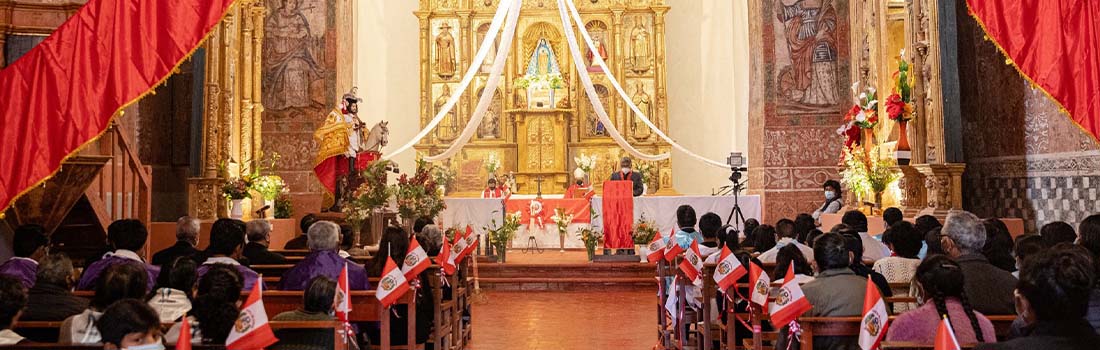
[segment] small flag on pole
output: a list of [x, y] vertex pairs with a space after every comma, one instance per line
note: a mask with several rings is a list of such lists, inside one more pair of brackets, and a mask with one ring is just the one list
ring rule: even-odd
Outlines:
[[959, 350], [961, 349], [949, 320], [946, 315], [945, 315], [941, 321], [936, 333], [934, 344], [934, 350]]
[[647, 256], [647, 262], [656, 264], [659, 259], [663, 259], [664, 250], [668, 242], [667, 238], [660, 237], [660, 235], [655, 235], [654, 239], [648, 244], [649, 252]]
[[238, 317], [226, 340], [226, 349], [231, 350], [259, 350], [278, 342], [268, 322], [268, 317], [262, 301], [262, 283], [256, 283], [253, 288], [240, 312]]
[[192, 339], [190, 322], [185, 312], [183, 317], [178, 339], [176, 344], [175, 349], [180, 350], [191, 350], [192, 348], [191, 343]]
[[793, 269], [794, 265], [792, 263], [789, 268], [783, 284], [777, 291], [774, 303], [771, 304], [770, 309], [771, 319], [774, 326], [780, 327], [788, 324], [796, 319], [801, 315], [813, 307], [803, 293], [800, 286], [794, 280], [795, 274]]
[[736, 284], [737, 280], [748, 273], [745, 268], [733, 253], [729, 250], [728, 246], [724, 246], [720, 253], [718, 263], [713, 277], [718, 286], [720, 291], [725, 291]]
[[881, 296], [877, 287], [868, 276], [863, 311], [863, 316], [860, 327], [859, 340], [859, 344], [862, 350], [868, 350], [877, 349], [888, 327], [888, 314], [886, 306]]
[[430, 266], [430, 259], [427, 253], [420, 245], [414, 236], [410, 241], [410, 245], [404, 260], [401, 270], [407, 280], [411, 280], [417, 277], [419, 274]]
[[338, 278], [338, 287], [335, 294], [335, 312], [339, 320], [347, 323], [349, 320], [349, 314], [352, 309], [350, 301], [350, 293], [347, 263], [345, 260], [345, 264]]
[[750, 284], [751, 282], [750, 301], [762, 307], [762, 310], [765, 314], [767, 311], [767, 300], [769, 296], [771, 287], [771, 279], [757, 263], [750, 263]]
[[437, 262], [441, 267], [444, 274], [449, 275], [453, 275], [457, 269], [450, 258], [451, 254], [451, 246], [449, 242], [445, 239], [443, 239], [441, 251], [437, 258]]
[[689, 249], [684, 253], [684, 257], [679, 266], [681, 271], [683, 271], [688, 280], [693, 282], [701, 280], [703, 263], [703, 259], [700, 254], [697, 242], [693, 241]]
[[376, 292], [376, 296], [384, 307], [390, 306], [408, 290], [410, 286], [404, 276], [398, 268], [392, 258], [388, 257], [384, 268], [382, 277], [379, 282]]

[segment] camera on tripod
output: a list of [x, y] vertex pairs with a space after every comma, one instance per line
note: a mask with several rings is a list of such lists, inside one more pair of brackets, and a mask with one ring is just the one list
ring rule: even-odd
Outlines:
[[732, 183], [733, 181], [736, 186], [740, 186], [740, 181], [742, 177], [742, 172], [747, 171], [747, 169], [745, 166], [745, 159], [741, 152], [731, 152], [729, 157], [727, 157], [726, 162], [730, 168], [732, 173], [729, 179]]

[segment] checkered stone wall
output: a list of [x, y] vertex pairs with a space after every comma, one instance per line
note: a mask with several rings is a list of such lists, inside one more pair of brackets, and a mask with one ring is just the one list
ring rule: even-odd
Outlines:
[[1097, 155], [1075, 154], [1043, 159], [1010, 159], [982, 160], [968, 165], [964, 188], [964, 206], [981, 217], [1014, 217], [1024, 219], [1026, 232], [1035, 232], [1047, 222], [1064, 221], [1076, 227], [1081, 220], [1090, 215], [1100, 213], [1100, 162]]

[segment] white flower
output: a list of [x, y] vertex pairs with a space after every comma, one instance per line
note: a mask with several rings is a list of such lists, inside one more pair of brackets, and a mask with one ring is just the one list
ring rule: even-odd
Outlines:
[[905, 48], [902, 48], [900, 51], [899, 56], [903, 61], [905, 58]]
[[867, 93], [865, 92], [861, 92], [859, 96], [860, 101], [868, 99], [867, 98]]
[[864, 111], [862, 111], [854, 117], [857, 122], [865, 122], [867, 118], [867, 117]]

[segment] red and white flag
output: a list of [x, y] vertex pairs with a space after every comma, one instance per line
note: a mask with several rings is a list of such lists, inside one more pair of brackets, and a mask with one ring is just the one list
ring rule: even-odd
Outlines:
[[936, 332], [934, 343], [934, 350], [959, 350], [961, 349], [949, 320], [945, 314]]
[[186, 313], [184, 313], [182, 320], [181, 326], [175, 349], [180, 350], [192, 350], [192, 338], [190, 322], [188, 318]]
[[778, 328], [786, 325], [811, 309], [812, 305], [802, 292], [801, 288], [795, 280], [794, 267], [792, 263], [789, 268], [783, 284], [777, 291], [774, 302], [770, 306], [770, 311], [772, 324]]
[[667, 238], [660, 237], [660, 235], [655, 235], [654, 239], [648, 244], [649, 252], [647, 256], [647, 261], [650, 263], [656, 264], [659, 259], [663, 259], [663, 254], [668, 242]]
[[457, 269], [450, 258], [452, 249], [450, 243], [445, 239], [443, 239], [443, 245], [440, 253], [437, 257], [437, 262], [441, 267], [444, 274], [449, 275], [453, 275]]
[[237, 319], [226, 340], [226, 349], [231, 350], [259, 350], [278, 342], [268, 322], [268, 317], [262, 301], [262, 283], [256, 283], [242, 308]]
[[676, 256], [677, 256], [685, 250], [677, 244], [675, 240], [675, 230], [671, 230], [668, 238], [668, 242], [665, 248], [664, 255], [665, 260], [669, 262], [673, 262]]
[[734, 286], [738, 280], [747, 273], [745, 268], [733, 253], [729, 250], [728, 246], [724, 246], [720, 253], [718, 263], [713, 277], [720, 291], [725, 291]]
[[[767, 300], [769, 296], [771, 287], [771, 279], [758, 264], [750, 262], [750, 271], [749, 271], [751, 287], [750, 296], [750, 301], [762, 307], [768, 305]], [[767, 312], [767, 308], [763, 308], [763, 312]]]
[[466, 234], [465, 238], [466, 242], [466, 246], [465, 250], [462, 255], [463, 258], [474, 252], [477, 247], [477, 243], [479, 236], [473, 232], [472, 226], [467, 225], [466, 230]]
[[401, 271], [407, 280], [412, 280], [418, 276], [419, 274], [430, 266], [430, 259], [427, 253], [420, 245], [414, 236], [410, 241], [410, 245], [402, 265]]
[[684, 253], [684, 257], [679, 266], [681, 270], [690, 281], [701, 281], [703, 263], [703, 259], [699, 250], [697, 242], [693, 241], [689, 249]]
[[338, 277], [338, 285], [335, 294], [335, 312], [338, 319], [339, 320], [346, 323], [349, 322], [349, 315], [352, 309], [350, 299], [350, 288], [347, 265], [347, 261]]
[[868, 276], [863, 309], [863, 316], [860, 327], [859, 340], [859, 344], [862, 350], [868, 350], [877, 349], [888, 327], [888, 311], [876, 285], [871, 281], [870, 276]]
[[467, 252], [468, 244], [464, 236], [459, 235], [456, 231], [453, 245], [451, 248], [451, 253], [449, 259], [451, 264], [458, 267]]
[[398, 268], [392, 258], [388, 257], [384, 267], [382, 277], [379, 282], [376, 292], [376, 296], [384, 307], [388, 307], [396, 302], [396, 300], [406, 293], [410, 287], [404, 276]]

